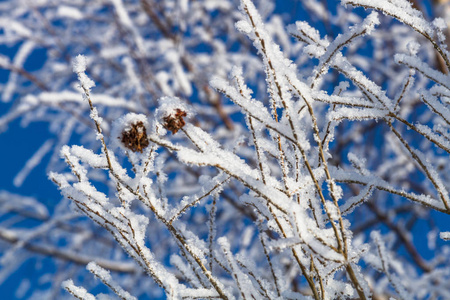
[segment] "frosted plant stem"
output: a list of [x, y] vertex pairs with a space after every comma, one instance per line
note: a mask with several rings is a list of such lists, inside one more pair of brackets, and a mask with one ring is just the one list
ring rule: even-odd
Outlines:
[[[450, 120], [443, 114], [445, 113], [441, 111], [437, 108], [429, 101], [422, 95], [422, 97], [421, 98], [424, 103], [428, 105], [435, 114], [440, 116], [449, 126], [450, 124]], [[447, 110], [446, 110], [447, 112], [449, 111]]]
[[[158, 285], [165, 288], [163, 282], [156, 274], [153, 268], [144, 258], [140, 256], [138, 250], [134, 247], [132, 242], [128, 240], [127, 236], [122, 232], [115, 227], [112, 223], [105, 218], [99, 213], [93, 210], [85, 204], [78, 201], [71, 197], [67, 197], [75, 203], [80, 210], [84, 212], [87, 216], [91, 216], [93, 214], [102, 219], [105, 223], [102, 223], [98, 220], [92, 217], [91, 218], [95, 223], [109, 231], [116, 240], [126, 251], [143, 269], [147, 271], [149, 275], [153, 278]], [[129, 246], [134, 252], [129, 252]], [[125, 240], [128, 244], [128, 248], [124, 243]], [[115, 228], [118, 232], [117, 234], [112, 228]]]
[[[310, 174], [316, 186], [316, 188], [319, 193], [323, 205], [335, 233], [339, 251], [343, 250], [343, 254], [347, 259], [347, 247], [346, 236], [343, 223], [342, 217], [338, 203], [337, 199], [335, 198], [334, 189], [333, 183], [334, 181], [331, 176], [329, 171], [327, 162], [324, 155], [322, 142], [320, 136], [316, 118], [312, 107], [310, 103], [304, 97], [301, 92], [288, 78], [288, 80], [301, 98], [303, 99], [313, 122], [313, 128], [317, 143], [318, 143], [319, 155], [320, 159], [323, 164], [327, 180], [329, 180], [330, 184], [330, 195], [337, 210], [339, 218], [340, 229], [341, 231], [343, 242], [341, 242], [337, 229], [334, 224], [334, 221], [326, 206], [325, 199], [323, 195], [322, 190], [318, 182], [313, 174], [312, 169], [304, 153], [304, 150], [300, 149], [304, 160]], [[294, 133], [294, 136], [297, 140], [294, 130], [294, 126], [290, 119], [290, 125]]]
[[353, 269], [350, 264], [351, 263], [347, 263], [345, 267], [346, 270], [348, 275], [349, 275], [350, 279], [354, 286], [360, 298], [364, 300], [367, 299], [363, 289], [360, 284], [358, 279]]
[[143, 176], [146, 176], [148, 174], [150, 167], [149, 167], [154, 160], [154, 156], [156, 152], [156, 146], [154, 145], [152, 145], [147, 160], [145, 162], [143, 172], [142, 171]]
[[[315, 300], [319, 300], [320, 298], [316, 289], [313, 278], [310, 277], [308, 272], [306, 268], [301, 261], [295, 249], [291, 247], [291, 251], [295, 259], [301, 270], [303, 275], [307, 281], [313, 294]], [[268, 207], [274, 219], [284, 238], [288, 238], [283, 228], [282, 224], [281, 224], [273, 210], [272, 205], [271, 206], [268, 202]]]
[[260, 288], [263, 292], [266, 298], [270, 300], [274, 299], [269, 295], [268, 290], [262, 282], [261, 279], [261, 275], [258, 276], [255, 274], [250, 270], [248, 268], [244, 263], [237, 258], [236, 257], [236, 262], [241, 268], [246, 269], [246, 270], [248, 274], [249, 275], [254, 278], [254, 279], [258, 284]]
[[393, 113], [389, 114], [389, 117], [392, 117], [406, 125], [406, 126], [420, 134], [434, 144], [443, 150], [450, 154], [450, 148], [442, 143], [430, 134], [426, 132], [419, 130], [419, 128], [413, 124], [402, 118], [397, 114], [396, 113]]
[[[359, 3], [356, 1], [348, 0], [344, 0], [345, 4], [349, 4], [355, 6], [359, 6], [368, 9], [381, 10], [384, 14], [389, 15], [397, 19], [406, 24], [425, 37], [433, 46], [445, 62], [448, 70], [450, 69], [450, 62], [447, 56], [441, 48], [426, 31], [421, 29], [416, 26], [406, 18], [403, 18], [399, 15], [390, 10], [386, 10], [379, 6], [374, 3], [374, 5], [368, 4], [367, 3], [363, 4]], [[384, 2], [383, 0], [378, 2]]]
[[252, 117], [247, 115], [248, 120], [252, 134], [253, 140], [253, 142], [255, 146], [255, 150], [257, 157], [259, 172], [260, 170], [261, 178], [263, 183], [266, 184], [266, 181], [263, 167], [261, 157], [262, 152], [260, 150], [259, 144], [256, 137], [256, 133], [253, 124]]
[[258, 223], [258, 228], [260, 232], [259, 236], [264, 252], [265, 255], [267, 259], [272, 276], [274, 279], [274, 283], [276, 288], [277, 294], [280, 298], [281, 294], [280, 293], [278, 279], [274, 271], [271, 259], [268, 251], [266, 245], [263, 234], [263, 231], [260, 223]]
[[[324, 136], [321, 141], [321, 144], [324, 145], [326, 144], [328, 149], [329, 140], [327, 139], [329, 134], [330, 134], [332, 120], [327, 123], [327, 125]], [[332, 109], [332, 111], [335, 111], [336, 106], [337, 105], [333, 104]]]
[[[327, 162], [325, 158], [317, 124], [317, 120], [314, 114], [312, 106], [305, 100], [307, 106], [310, 114], [313, 121], [313, 128], [315, 133], [321, 159], [323, 164], [327, 179], [329, 180], [330, 191], [330, 195], [332, 198], [338, 214], [340, 229], [342, 236], [343, 241], [341, 245], [339, 236], [335, 227], [333, 226], [338, 244], [338, 249], [343, 255], [346, 261], [346, 270], [349, 275], [350, 279], [354, 286], [360, 298], [361, 299], [365, 300], [366, 296], [363, 289], [356, 276], [353, 269], [348, 261], [347, 236], [346, 238], [345, 228], [342, 216], [338, 202], [334, 194], [334, 180], [331, 176], [328, 167]], [[324, 199], [323, 200], [323, 204], [332, 225], [334, 224], [333, 220], [327, 210]], [[318, 182], [314, 179], [317, 188], [319, 189]], [[305, 158], [305, 163], [307, 163], [306, 156]], [[311, 171], [310, 173], [312, 177], [313, 176]], [[299, 94], [301, 92], [298, 90]]]
[[[261, 148], [260, 147], [255, 129], [253, 123], [253, 118], [248, 112], [246, 115], [249, 126], [251, 131], [256, 154], [257, 158], [258, 166], [261, 176], [261, 179], [264, 184], [266, 184], [266, 181], [262, 158], [263, 153]], [[240, 78], [236, 76], [235, 80], [237, 85], [239, 89], [239, 93], [240, 93], [242, 97], [246, 97], [244, 93], [244, 91], [245, 87], [243, 82], [241, 82]]]
[[120, 299], [125, 300], [138, 300], [133, 296], [131, 295], [115, 282], [112, 278], [108, 271], [102, 268], [95, 263], [93, 262], [92, 262], [87, 265], [88, 270], [98, 278], [116, 294]]
[[[315, 184], [318, 191], [324, 207], [334, 231], [338, 245], [338, 251], [342, 253], [345, 259], [348, 260], [347, 248], [347, 244], [344, 226], [342, 217], [339, 206], [337, 200], [334, 196], [334, 193], [331, 175], [330, 175], [326, 161], [323, 153], [323, 149], [318, 131], [316, 120], [311, 106], [305, 101], [307, 105], [314, 123], [314, 129], [319, 145], [320, 156], [324, 165], [325, 172], [327, 177], [330, 181], [331, 196], [334, 200], [334, 204], [337, 208], [339, 218], [339, 222], [343, 240], [344, 247], [342, 249], [342, 244], [339, 235], [329, 212], [326, 206], [325, 200], [321, 191], [322, 191], [318, 183], [313, 174], [311, 167], [303, 150], [300, 148], [303, 158], [310, 174]], [[365, 294], [350, 264], [347, 261], [346, 268], [347, 272], [357, 292], [361, 299], [366, 299]]]
[[[289, 189], [287, 185], [287, 175], [285, 159], [285, 153], [282, 147], [280, 134], [278, 134], [276, 138], [277, 138], [277, 145], [279, 153], [279, 157], [280, 165], [282, 171], [284, 187], [285, 189], [285, 193], [289, 193]], [[278, 115], [276, 109], [275, 99], [272, 96], [273, 113], [274, 119], [275, 117], [275, 122], [279, 123]], [[281, 92], [279, 95], [280, 99], [282, 97]], [[275, 71], [273, 74], [275, 78]], [[270, 66], [270, 62], [269, 60], [269, 64]], [[257, 34], [256, 30], [255, 33]]]
[[[103, 148], [102, 149], [106, 157], [109, 170], [113, 173], [113, 169], [111, 161], [107, 147], [102, 133], [102, 128], [101, 130], [100, 124], [97, 118], [92, 118], [95, 124], [98, 135], [99, 133], [101, 143]], [[85, 94], [87, 100], [89, 104], [89, 107], [92, 114], [94, 111], [94, 107], [91, 98], [90, 93], [88, 87], [87, 89], [83, 83], [82, 82], [81, 86]], [[77, 73], [77, 74], [80, 78], [81, 73]]]
[[[298, 87], [287, 77], [288, 82], [290, 82], [292, 87], [296, 90], [298, 94], [304, 101], [313, 122], [313, 129], [316, 137], [315, 139], [318, 144], [319, 153], [321, 161], [323, 164], [326, 177], [329, 182], [330, 190], [330, 195], [336, 208], [338, 215], [339, 225], [342, 237], [342, 242], [330, 214], [327, 209], [325, 200], [322, 193], [322, 190], [314, 176], [312, 170], [304, 153], [300, 147], [301, 152], [306, 165], [319, 193], [321, 199], [325, 210], [335, 233], [337, 244], [338, 242], [338, 249], [343, 255], [346, 261], [348, 260], [347, 237], [346, 238], [345, 228], [341, 212], [339, 206], [338, 201], [335, 196], [334, 187], [334, 181], [330, 174], [327, 162], [324, 153], [316, 118], [312, 106], [306, 99]], [[347, 272], [358, 294], [361, 299], [366, 299], [365, 294], [350, 264], [347, 261], [346, 266]], [[298, 140], [292, 120], [290, 117], [289, 122], [295, 139]], [[285, 108], [287, 107], [283, 100], [282, 102]]]
[[[166, 225], [168, 229], [179, 242], [183, 247], [193, 258], [202, 270], [203, 274], [205, 274], [222, 299], [228, 299], [228, 296], [223, 292], [221, 288], [211, 274], [202, 263], [200, 258], [193, 252], [183, 237], [177, 231], [173, 226], [169, 224], [158, 214], [153, 207], [153, 211], [160, 221], [161, 221]], [[157, 276], [152, 267], [150, 263], [146, 260], [144, 255], [142, 254], [142, 250], [138, 245], [137, 249], [133, 244], [123, 233], [119, 231], [122, 238], [127, 242], [130, 247], [132, 247], [137, 256], [137, 257], [132, 254], [132, 253], [127, 252], [139, 262], [140, 260], [136, 258], [138, 257], [146, 263], [144, 264], [140, 263], [150, 274], [160, 286], [165, 288], [168, 292], [168, 287], [164, 285], [162, 280]], [[104, 220], [105, 224], [110, 224], [114, 229], [115, 227], [113, 223], [102, 217], [100, 213], [94, 211], [84, 204], [79, 202], [72, 198], [69, 198], [77, 203], [78, 207], [88, 215], [90, 215], [89, 210], [93, 213]], [[97, 220], [93, 219], [97, 223], [109, 231], [115, 236], [117, 241], [121, 244], [124, 249], [128, 249], [117, 237], [115, 232], [111, 229], [102, 225]], [[140, 194], [136, 194], [141, 200], [141, 201], [145, 203], [145, 201]], [[129, 225], [132, 231], [134, 237], [134, 230], [130, 224]]]
[[228, 252], [231, 250], [224, 248], [222, 250], [224, 253], [229, 265], [230, 265], [231, 273], [237, 285], [238, 290], [239, 290], [242, 297], [242, 299], [247, 300], [246, 294], [244, 293], [243, 288], [241, 285], [239, 278], [236, 273], [236, 269], [235, 271], [233, 267], [232, 257], [231, 259], [232, 254]]
[[[225, 294], [220, 287], [217, 282], [203, 264], [200, 259], [190, 248], [186, 242], [173, 226], [166, 221], [156, 210], [152, 205], [152, 210], [160, 221], [162, 221], [173, 235], [174, 235], [190, 254], [202, 270], [221, 297], [223, 299], [229, 299]], [[103, 137], [101, 128], [99, 122], [97, 118], [93, 118], [96, 126], [97, 131], [100, 136], [100, 139], [103, 146], [103, 151], [106, 157], [109, 169], [113, 175], [119, 182], [123, 182], [118, 175], [114, 172], [106, 144]], [[94, 112], [94, 107], [90, 95], [89, 91], [82, 83], [82, 87], [88, 101], [90, 108], [91, 112]], [[146, 201], [142, 195], [135, 191], [130, 187], [126, 185], [127, 189], [135, 195], [144, 203], [149, 203], [149, 201]], [[80, 76], [80, 72], [76, 74]], [[135, 251], [138, 253], [140, 251]]]
[[[294, 137], [295, 143], [299, 148], [302, 154], [302, 157], [312, 178], [314, 182], [330, 221], [336, 236], [336, 240], [338, 244], [338, 249], [343, 249], [346, 254], [346, 246], [344, 229], [343, 225], [342, 218], [340, 218], [340, 222], [342, 235], [344, 239], [344, 248], [343, 247], [336, 227], [326, 206], [326, 202], [324, 197], [320, 186], [314, 175], [305, 153], [302, 147], [298, 142], [298, 137], [294, 126], [291, 118], [288, 118], [291, 129]], [[268, 65], [275, 79], [274, 81], [278, 91], [279, 96], [285, 109], [287, 109], [287, 106], [283, 99], [283, 96], [278, 82], [276, 79], [276, 74], [269, 56], [267, 54], [265, 43], [264, 39], [262, 39], [259, 33], [252, 16], [249, 11], [245, 5], [244, 10], [248, 16], [255, 32], [255, 35], [258, 39], [260, 41], [262, 53], [263, 53], [268, 61]], [[314, 114], [311, 107], [307, 101], [305, 101], [307, 105], [314, 122], [314, 128], [315, 132], [318, 137], [320, 155], [323, 163], [324, 163], [327, 177], [331, 182], [331, 177], [327, 168], [325, 158], [324, 160], [323, 150], [320, 141], [320, 136], [318, 136], [318, 130], [317, 125]], [[334, 197], [333, 190], [331, 190], [331, 195], [339, 213], [339, 206], [337, 205], [337, 201]], [[276, 115], [276, 109], [274, 106], [274, 112]], [[300, 96], [301, 92], [297, 89]], [[291, 84], [294, 88], [296, 87]], [[331, 184], [331, 189], [333, 189]]]
[[[322, 190], [317, 181], [314, 175], [311, 167], [306, 156], [305, 152], [299, 143], [297, 135], [291, 118], [288, 118], [291, 129], [294, 137], [293, 142], [298, 146], [306, 165], [309, 173], [314, 182], [328, 216], [331, 222], [334, 231], [337, 238], [338, 248], [341, 249], [342, 247], [340, 240], [339, 235], [325, 204], [325, 199], [323, 195]], [[255, 32], [256, 37], [258, 38], [261, 44], [261, 48], [262, 52], [265, 56], [268, 61], [268, 65], [271, 69], [272, 72], [275, 79], [274, 81], [277, 87], [279, 94], [281, 100], [285, 109], [286, 109], [286, 104], [283, 100], [282, 96], [281, 89], [276, 79], [276, 73], [273, 68], [272, 63], [270, 59], [267, 55], [264, 39], [261, 38], [254, 21], [252, 16], [246, 6], [244, 10], [247, 14], [251, 22]], [[313, 118], [312, 109], [310, 106], [309, 108]], [[274, 106], [275, 113], [276, 111]], [[322, 157], [323, 159], [323, 152]]]
[[194, 206], [200, 202], [201, 200], [210, 195], [218, 188], [222, 186], [226, 182], [230, 179], [230, 176], [229, 175], [226, 179], [218, 183], [208, 191], [201, 196], [187, 205], [185, 206], [172, 217], [168, 222], [170, 224], [171, 224], [181, 215], [189, 209], [189, 208]]
[[[261, 44], [261, 49], [267, 59], [267, 68], [270, 68], [265, 72], [268, 74], [272, 74], [274, 78], [274, 82], [277, 88], [278, 97], [283, 100], [283, 95], [281, 91], [281, 88], [277, 79], [277, 74], [274, 68], [270, 59], [267, 55], [266, 51], [265, 40], [261, 38], [254, 21], [252, 16], [247, 8], [243, 2], [244, 10], [248, 16], [254, 29], [255, 35]], [[285, 187], [286, 192], [285, 193], [289, 192], [287, 184], [287, 177], [285, 161], [285, 154], [281, 144], [281, 137], [279, 133], [277, 136], [277, 144], [280, 155], [279, 159], [282, 172], [283, 176], [283, 180]], [[275, 98], [273, 94], [271, 95], [273, 115], [276, 123], [279, 122], [276, 105]]]
[[[441, 208], [437, 206], [431, 204], [421, 199], [420, 195], [404, 192], [406, 191], [397, 190], [391, 187], [377, 184], [373, 184], [373, 187], [381, 191], [385, 191], [394, 195], [397, 195], [418, 203], [424, 206], [437, 211], [448, 214], [450, 213], [444, 208]], [[359, 180], [351, 179], [341, 178], [336, 181], [349, 184], [358, 184], [367, 186], [368, 185], [372, 185], [370, 181]], [[433, 201], [438, 201], [437, 199]]]
[[216, 217], [216, 205], [217, 199], [216, 201], [216, 196], [214, 196], [209, 215], [210, 218], [209, 223], [209, 235], [208, 239], [209, 243], [209, 268], [212, 274], [213, 272], [213, 255], [214, 257], [213, 248], [213, 244], [216, 234], [216, 227], [215, 223]]
[[62, 287], [73, 296], [78, 299], [83, 300], [96, 300], [96, 297], [90, 293], [86, 292], [88, 291], [82, 287], [76, 286], [75, 286], [73, 282], [71, 279], [67, 280], [62, 283]]
[[[154, 212], [156, 217], [162, 222], [173, 235], [192, 257], [202, 270], [203, 272], [219, 294], [222, 299], [229, 299], [218, 284], [215, 278], [212, 277], [211, 272], [207, 270], [207, 269], [204, 265], [201, 260], [191, 249], [188, 244], [185, 240], [172, 224], [167, 221], [158, 213], [153, 205], [150, 204], [150, 209]], [[143, 196], [133, 191], [131, 191], [135, 193], [143, 203], [147, 203]]]
[[388, 124], [391, 130], [410, 153], [412, 158], [419, 164], [425, 173], [428, 178], [432, 183], [439, 195], [442, 202], [445, 207], [447, 215], [448, 214], [450, 214], [450, 208], [443, 191], [441, 189], [439, 185], [431, 174], [430, 171], [425, 164], [413, 150], [410, 146], [403, 138], [397, 130], [395, 129], [390, 121], [388, 121]]
[[222, 290], [218, 283], [214, 277], [212, 277], [211, 273], [204, 265], [201, 260], [192, 250], [189, 245], [181, 235], [172, 224], [168, 222], [165, 218], [158, 213], [155, 207], [140, 194], [130, 188], [130, 192], [134, 194], [139, 198], [141, 202], [150, 204], [147, 206], [152, 210], [155, 215], [167, 228], [173, 235], [192, 257], [202, 270], [203, 272], [214, 287], [222, 299], [228, 299], [228, 297]]
[[335, 56], [345, 45], [349, 44], [355, 39], [360, 36], [361, 36], [365, 35], [367, 30], [366, 29], [360, 32], [356, 32], [351, 36], [349, 37], [340, 44], [335, 46], [334, 50], [333, 51], [328, 57], [325, 61], [322, 62], [322, 64], [317, 72], [316, 76], [314, 77], [313, 81], [310, 86], [312, 90], [313, 89], [318, 81], [324, 73], [328, 66], [327, 66], [332, 60]]
[[[107, 161], [108, 167], [108, 168], [113, 176], [117, 179], [118, 183], [117, 182], [116, 186], [117, 189], [120, 196], [122, 188], [119, 183], [121, 181], [119, 177], [113, 169], [108, 149], [106, 145], [100, 124], [98, 118], [91, 117], [95, 124], [96, 129], [101, 141], [103, 153], [104, 153]], [[90, 108], [91, 114], [95, 112], [94, 106], [91, 99], [90, 93], [88, 88], [84, 85], [82, 80], [79, 81], [82, 82], [81, 86], [84, 92]], [[78, 77], [81, 78], [81, 72], [77, 73]], [[121, 202], [124, 207], [125, 203], [121, 198]]]
[[208, 279], [211, 283], [222, 299], [229, 299], [229, 298], [222, 289], [219, 285], [215, 278], [213, 277], [211, 273], [204, 265], [201, 260], [190, 248], [187, 243], [184, 239], [171, 224], [167, 224], [169, 230], [179, 241], [184, 247], [188, 253], [192, 256], [201, 269], [203, 273]]
[[[325, 172], [330, 184], [330, 194], [336, 207], [338, 213], [340, 229], [343, 241], [341, 243], [341, 238], [335, 225], [333, 219], [327, 209], [326, 202], [318, 182], [315, 178], [311, 167], [304, 151], [297, 141], [297, 143], [308, 170], [314, 182], [323, 204], [325, 210], [328, 216], [336, 237], [336, 241], [338, 244], [338, 249], [342, 253], [346, 260], [348, 259], [345, 229], [337, 200], [334, 195], [333, 181], [329, 172], [327, 164], [325, 159], [315, 116], [313, 112], [312, 108], [306, 99], [302, 96], [306, 103], [311, 116], [313, 120], [313, 126], [317, 141], [319, 144], [319, 151], [322, 162], [324, 165]], [[272, 65], [270, 58], [267, 54], [265, 46], [265, 41], [261, 38], [252, 16], [245, 4], [243, 2], [244, 10], [249, 18], [255, 33], [255, 35], [260, 41], [262, 53], [265, 55], [268, 62], [268, 67], [270, 68], [275, 79], [274, 81], [277, 87], [280, 98], [285, 109], [287, 109], [287, 106], [283, 99], [281, 88], [276, 78], [276, 73]], [[358, 281], [350, 264], [347, 261], [346, 269], [353, 284], [357, 292], [361, 299], [366, 299], [363, 289]], [[298, 141], [298, 139], [295, 128], [290, 117], [288, 117], [289, 123], [294, 136], [294, 140]], [[317, 292], [312, 282], [312, 284], [308, 281], [316, 296]], [[301, 97], [301, 92], [297, 88], [297, 91]], [[294, 252], [294, 255], [297, 259], [297, 256]], [[291, 85], [295, 88], [295, 85]]]
[[321, 295], [322, 299], [325, 299], [325, 291], [323, 281], [323, 279], [319, 272], [319, 271], [314, 263], [314, 260], [312, 254], [310, 255], [311, 265], [311, 269], [314, 269], [316, 274], [317, 275], [320, 288]]
[[[253, 186], [243, 178], [239, 177], [239, 175], [233, 173], [229, 170], [223, 166], [219, 164], [213, 164], [210, 166], [213, 166], [229, 175], [234, 178], [238, 180], [245, 186], [256, 193], [259, 196], [266, 200], [275, 207], [285, 214], [288, 214], [288, 211], [279, 205], [276, 204], [270, 197], [270, 196], [262, 192], [258, 189]], [[161, 140], [153, 139], [150, 136], [150, 140], [151, 140], [162, 145], [166, 145], [167, 148], [175, 151], [179, 151], [180, 149], [166, 142]], [[197, 148], [201, 153], [205, 153], [201, 148], [190, 135], [187, 131], [182, 128], [181, 129]], [[209, 165], [208, 163], [204, 165]]]

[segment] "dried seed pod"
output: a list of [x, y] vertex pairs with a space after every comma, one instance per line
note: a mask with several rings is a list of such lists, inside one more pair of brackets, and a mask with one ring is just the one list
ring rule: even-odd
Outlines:
[[142, 121], [139, 121], [133, 124], [130, 124], [130, 127], [123, 130], [120, 138], [123, 145], [124, 146], [134, 152], [138, 152], [142, 153], [145, 148], [150, 144], [147, 137], [146, 127]]
[[166, 129], [171, 131], [173, 135], [174, 134], [186, 124], [183, 118], [187, 116], [186, 112], [180, 109], [176, 109], [173, 113], [163, 118], [163, 125]]

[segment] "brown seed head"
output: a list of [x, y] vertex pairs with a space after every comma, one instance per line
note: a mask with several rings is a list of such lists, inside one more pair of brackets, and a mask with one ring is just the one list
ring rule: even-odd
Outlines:
[[140, 121], [135, 124], [131, 124], [131, 129], [126, 130], [122, 131], [121, 141], [125, 147], [133, 151], [134, 152], [138, 152], [142, 153], [145, 148], [150, 144], [147, 137], [146, 129], [142, 121]]
[[164, 123], [163, 124], [163, 125], [166, 129], [171, 131], [173, 135], [174, 134], [186, 124], [183, 118], [183, 117], [187, 116], [186, 112], [181, 110], [182, 109], [176, 109], [174, 114], [171, 114], [163, 118]]

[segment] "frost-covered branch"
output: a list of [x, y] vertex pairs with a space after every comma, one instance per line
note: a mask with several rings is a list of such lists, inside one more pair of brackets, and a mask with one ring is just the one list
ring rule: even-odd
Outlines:
[[[296, 14], [292, 1], [253, 0], [192, 1], [116, 0], [28, 4], [11, 0], [0, 2], [0, 45], [17, 50], [11, 55], [0, 55], [0, 64], [7, 73], [0, 93], [6, 109], [0, 116], [0, 128], [10, 134], [19, 125], [47, 124], [51, 135], [34, 144], [34, 138], [13, 134], [29, 146], [31, 155], [17, 164], [24, 169], [11, 176], [17, 188], [24, 188], [43, 166], [63, 198], [44, 202], [7, 191], [0, 193], [0, 228], [1, 250], [0, 286], [10, 283], [8, 278], [22, 277], [17, 298], [57, 298], [69, 294], [82, 300], [107, 297], [92, 292], [107, 287], [110, 294], [121, 299], [320, 299], [449, 298], [448, 230], [444, 225], [449, 214], [450, 166], [450, 86], [446, 71], [437, 64], [450, 66], [445, 35], [450, 16], [427, 20], [433, 10], [425, 7], [426, 15], [406, 0], [358, 0], [300, 1]], [[16, 274], [31, 258], [55, 271], [51, 276], [41, 275], [36, 293], [32, 281]], [[28, 64], [43, 51], [42, 66], [34, 70]], [[3, 144], [14, 148], [15, 139]], [[356, 5], [376, 12], [353, 9]]]

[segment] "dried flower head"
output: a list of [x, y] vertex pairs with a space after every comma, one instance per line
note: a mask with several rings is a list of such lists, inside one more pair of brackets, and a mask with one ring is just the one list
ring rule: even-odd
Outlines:
[[145, 148], [150, 144], [147, 137], [146, 127], [142, 121], [138, 121], [137, 123], [131, 124], [130, 128], [127, 128], [123, 130], [120, 138], [123, 145], [134, 152], [138, 152], [142, 153]]
[[173, 113], [163, 118], [164, 123], [163, 124], [163, 125], [166, 129], [171, 131], [173, 135], [174, 134], [186, 124], [183, 118], [183, 117], [188, 116], [186, 112], [180, 109], [176, 109]]

